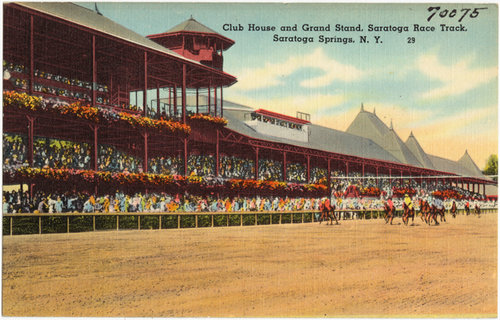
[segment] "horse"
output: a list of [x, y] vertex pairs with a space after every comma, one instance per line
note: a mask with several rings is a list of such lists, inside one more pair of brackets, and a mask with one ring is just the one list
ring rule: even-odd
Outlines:
[[[436, 221], [435, 222], [435, 225], [439, 225], [439, 223], [437, 220], [437, 216], [438, 214], [442, 214], [443, 217], [444, 215], [444, 208], [440, 209], [439, 209], [433, 204], [432, 203], [431, 209], [431, 213], [430, 217], [431, 219], [430, 218], [428, 222], [429, 226], [432, 220]], [[441, 220], [442, 222], [442, 217]]]
[[[324, 220], [330, 219], [330, 224], [333, 225], [333, 220], [337, 221], [336, 222], [336, 224], [338, 224], [338, 220], [334, 211], [335, 211], [335, 205], [331, 206], [330, 205], [330, 204], [325, 201], [326, 202], [321, 205], [321, 211], [322, 213], [319, 221], [320, 223]], [[327, 224], [328, 226], [328, 221]]]
[[427, 216], [429, 212], [429, 207], [427, 201], [420, 199], [419, 202], [419, 209], [420, 217], [422, 221], [427, 223]]
[[450, 211], [452, 215], [453, 218], [457, 217], [456, 216], [457, 209], [455, 201], [454, 200]]
[[412, 224], [414, 221], [415, 211], [413, 207], [410, 209], [407, 205], [407, 204], [403, 202], [404, 213], [403, 214], [402, 219], [405, 225], [408, 225], [409, 218], [411, 217], [412, 219]]
[[474, 213], [478, 215], [478, 217], [480, 216], [481, 212], [481, 210], [478, 204], [476, 204], [474, 209]]
[[390, 222], [391, 226], [394, 216], [394, 212], [395, 208], [393, 207], [391, 208], [388, 203], [384, 203], [384, 210], [385, 212], [384, 216], [384, 220], [386, 221], [386, 224]]

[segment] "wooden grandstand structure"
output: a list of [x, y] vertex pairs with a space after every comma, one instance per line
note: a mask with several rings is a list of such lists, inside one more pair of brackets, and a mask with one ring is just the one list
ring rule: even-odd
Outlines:
[[[343, 139], [347, 139], [367, 150], [377, 150], [372, 153], [362, 151], [349, 153], [324, 144], [300, 143], [285, 139], [271, 138], [252, 132], [245, 126], [242, 114], [250, 111], [229, 111], [223, 102], [223, 89], [237, 82], [235, 77], [224, 72], [222, 52], [235, 42], [191, 19], [164, 33], [143, 37], [95, 12], [70, 3], [8, 3], [4, 4], [4, 61], [20, 67], [4, 76], [4, 88], [45, 98], [70, 103], [79, 101], [91, 107], [117, 113], [124, 112], [140, 118], [159, 118], [165, 114], [169, 121], [189, 126], [189, 131], [160, 132], [118, 122], [109, 124], [93, 122], [60, 114], [4, 109], [4, 132], [28, 135], [28, 164], [33, 167], [33, 139], [37, 135], [92, 144], [91, 170], [98, 171], [98, 144], [108, 144], [144, 160], [142, 172], [149, 173], [148, 158], [168, 154], [181, 156], [184, 164], [184, 175], [188, 175], [187, 164], [190, 153], [209, 153], [215, 156], [215, 175], [219, 177], [219, 163], [221, 154], [230, 154], [252, 159], [255, 165], [254, 178], [258, 180], [259, 160], [264, 157], [282, 162], [283, 177], [286, 182], [287, 163], [298, 162], [305, 164], [307, 175], [306, 182], [310, 184], [312, 167], [326, 168], [326, 185], [330, 188], [331, 170], [338, 170], [349, 176], [350, 172], [359, 172], [363, 178], [368, 171], [377, 177], [414, 179], [419, 182], [440, 180], [450, 182], [464, 189], [480, 192], [480, 187], [496, 183], [483, 176], [464, 175], [458, 172], [442, 170], [400, 161], [366, 139], [345, 133], [334, 133]], [[259, 109], [253, 112], [266, 116], [271, 116], [302, 125], [310, 125], [308, 121]], [[208, 121], [198, 121], [189, 115], [207, 112], [215, 119], [224, 117], [228, 122], [227, 126]], [[206, 112], [199, 112], [199, 94], [203, 89], [208, 93]], [[142, 103], [136, 97], [137, 108], [130, 110], [131, 96], [142, 94]], [[168, 91], [168, 98], [160, 97], [160, 90]], [[56, 93], [39, 89], [55, 87]], [[188, 98], [188, 91], [197, 93]], [[311, 130], [325, 130], [313, 126]], [[19, 183], [24, 182], [11, 180], [6, 182]]]

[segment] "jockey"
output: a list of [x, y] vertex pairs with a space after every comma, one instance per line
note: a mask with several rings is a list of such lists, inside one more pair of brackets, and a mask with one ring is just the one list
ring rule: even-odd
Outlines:
[[390, 196], [387, 201], [387, 205], [388, 204], [390, 209], [393, 209], [394, 207], [394, 203], [393, 205], [392, 199]]
[[405, 194], [404, 202], [410, 210], [413, 208], [413, 204], [411, 199], [408, 194]]

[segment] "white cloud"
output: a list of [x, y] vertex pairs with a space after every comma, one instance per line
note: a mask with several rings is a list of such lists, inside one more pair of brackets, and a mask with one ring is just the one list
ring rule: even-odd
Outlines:
[[352, 65], [343, 64], [334, 59], [328, 57], [322, 48], [318, 48], [307, 55], [289, 57], [286, 61], [279, 63], [266, 63], [264, 67], [252, 69], [244, 69], [238, 79], [238, 83], [234, 85], [234, 89], [247, 90], [277, 86], [283, 83], [283, 79], [302, 69], [311, 68], [322, 70], [323, 74], [319, 76], [300, 81], [300, 85], [307, 88], [316, 88], [326, 86], [337, 80], [345, 82], [350, 82], [358, 80], [363, 77], [364, 73]]
[[431, 79], [440, 81], [442, 86], [428, 91], [420, 95], [422, 99], [437, 99], [449, 96], [460, 95], [481, 85], [489, 82], [496, 77], [498, 72], [496, 67], [482, 68], [474, 68], [470, 66], [475, 56], [466, 57], [452, 65], [445, 65], [441, 63], [436, 55], [432, 54], [427, 54], [419, 57], [416, 62], [417, 68], [421, 73], [427, 76]]

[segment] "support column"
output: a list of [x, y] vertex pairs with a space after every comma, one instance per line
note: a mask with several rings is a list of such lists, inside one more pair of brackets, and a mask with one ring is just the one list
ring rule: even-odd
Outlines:
[[286, 182], [287, 180], [287, 166], [286, 151], [283, 151], [283, 181]]
[[28, 132], [28, 148], [27, 152], [28, 152], [27, 156], [29, 165], [31, 167], [33, 167], [34, 163], [34, 132], [35, 118], [31, 116], [27, 116], [28, 124], [28, 128], [27, 126]]
[[211, 93], [210, 84], [207, 89], [208, 91], [208, 113], [210, 116], [211, 112]]
[[96, 104], [97, 76], [96, 53], [96, 37], [94, 34], [92, 37], [92, 105], [94, 108]]
[[95, 125], [91, 125], [91, 128], [93, 132], [93, 139], [94, 137], [93, 144], [93, 148], [92, 167], [95, 172], [96, 171], [98, 170], [98, 129], [99, 127]]
[[485, 187], [486, 186], [483, 182], [483, 196], [486, 196], [486, 192]]
[[33, 95], [34, 81], [34, 16], [30, 14], [30, 37], [29, 44], [30, 52], [29, 69], [30, 75], [29, 73], [30, 78], [29, 89], [29, 94]]
[[188, 174], [188, 166], [187, 168], [188, 160], [187, 162], [188, 158], [187, 142], [188, 142], [187, 138], [184, 138], [184, 176], [187, 176]]
[[177, 85], [174, 85], [173, 93], [174, 105], [174, 117], [176, 120], [178, 116], [177, 109]]
[[345, 166], [346, 170], [345, 168], [345, 174], [347, 178], [349, 175], [349, 162], [347, 161], [345, 162]]
[[329, 198], [331, 195], [331, 163], [331, 159], [328, 159], [327, 162], [327, 186]]
[[255, 152], [255, 180], [258, 180], [259, 178], [259, 147], [256, 147]]
[[148, 133], [146, 132], [143, 133], [144, 141], [144, 153], [143, 168], [143, 172], [146, 173], [148, 172]]
[[402, 187], [403, 185], [403, 170], [400, 170], [400, 183]]
[[221, 85], [220, 90], [220, 117], [223, 117], [223, 88]]
[[196, 91], [196, 112], [198, 115], [199, 111], [199, 89], [197, 86]]
[[217, 87], [214, 87], [214, 116], [217, 117]]
[[216, 173], [216, 177], [220, 176], [219, 175], [219, 165], [220, 160], [219, 156], [220, 148], [219, 143], [220, 145], [220, 132], [218, 128], [216, 131], [216, 169], [215, 167]]
[[185, 125], [186, 121], [186, 66], [187, 65], [183, 64], [182, 73], [183, 78], [182, 83], [182, 121]]
[[160, 109], [160, 92], [159, 83], [157, 83], [156, 90], [157, 106], [157, 117], [155, 118], [159, 119], [161, 118]]
[[310, 157], [308, 154], [307, 159], [307, 183], [310, 183]]
[[148, 112], [147, 107], [147, 93], [148, 89], [147, 72], [148, 63], [147, 65], [147, 53], [148, 52], [144, 51], [144, 83], [143, 102], [143, 111], [144, 117], [147, 117]]
[[172, 93], [172, 88], [170, 87], [168, 88], [169, 92], [169, 99], [168, 97], [169, 101], [168, 106], [169, 110], [168, 108], [169, 117], [172, 118], [172, 103], [171, 99]]

